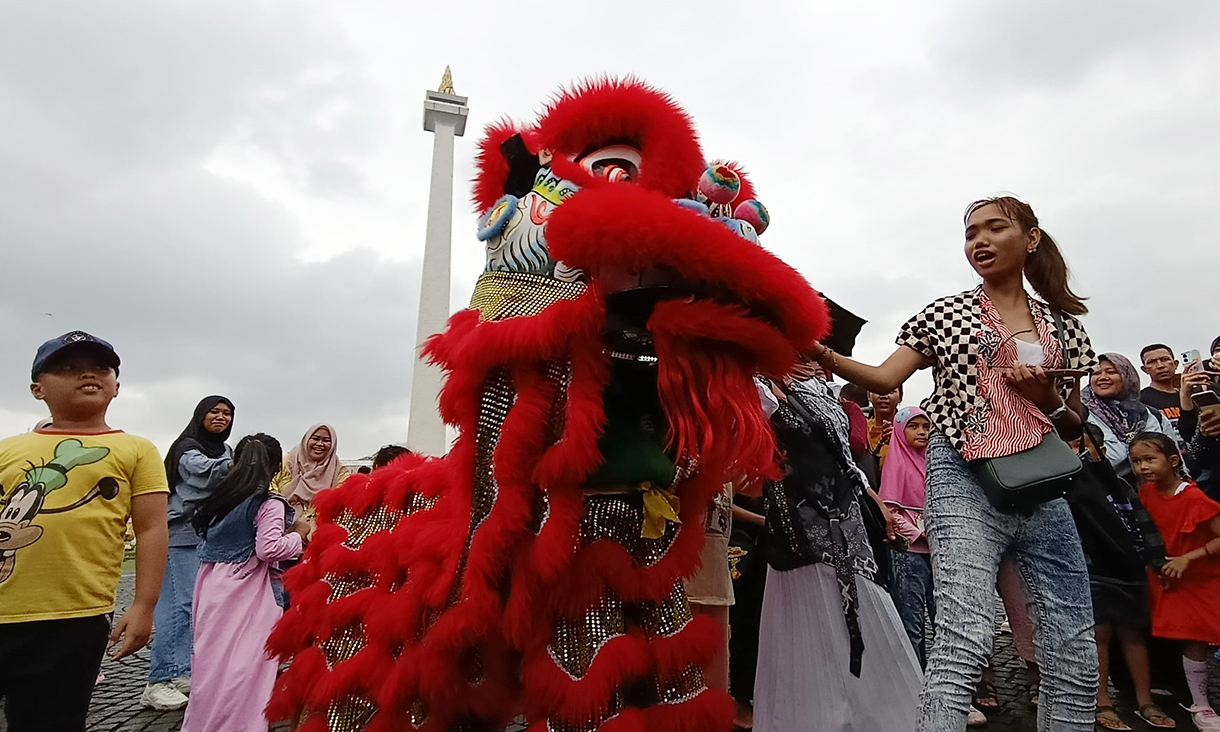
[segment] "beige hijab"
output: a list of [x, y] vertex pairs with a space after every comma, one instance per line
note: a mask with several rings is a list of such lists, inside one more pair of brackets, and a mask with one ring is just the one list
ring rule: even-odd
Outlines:
[[[282, 494], [285, 499], [295, 498], [299, 501], [310, 503], [319, 491], [333, 487], [337, 480], [341, 466], [337, 451], [337, 434], [332, 425], [322, 423], [312, 426], [305, 433], [300, 443], [290, 450], [287, 461], [291, 479]], [[314, 461], [309, 454], [308, 441], [322, 427], [329, 431], [332, 441], [330, 452], [320, 461]]]

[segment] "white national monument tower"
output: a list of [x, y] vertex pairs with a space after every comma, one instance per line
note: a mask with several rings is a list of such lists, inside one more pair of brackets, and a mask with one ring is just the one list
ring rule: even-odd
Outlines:
[[436, 456], [446, 454], [448, 444], [446, 430], [438, 410], [438, 399], [442, 382], [440, 369], [423, 362], [418, 350], [429, 336], [442, 330], [449, 315], [454, 161], [454, 138], [464, 134], [468, 112], [467, 98], [454, 94], [450, 70], [447, 66], [438, 90], [425, 92], [423, 129], [434, 133], [434, 142], [426, 232], [416, 336], [416, 361], [413, 372], [409, 414], [408, 445], [412, 450]]

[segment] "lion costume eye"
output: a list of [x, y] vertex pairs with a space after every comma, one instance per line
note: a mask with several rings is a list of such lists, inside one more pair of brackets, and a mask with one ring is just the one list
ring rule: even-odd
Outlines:
[[596, 150], [581, 158], [578, 162], [587, 171], [597, 177], [606, 177], [613, 181], [624, 182], [638, 178], [642, 163], [642, 156], [638, 150], [627, 145], [611, 145]]

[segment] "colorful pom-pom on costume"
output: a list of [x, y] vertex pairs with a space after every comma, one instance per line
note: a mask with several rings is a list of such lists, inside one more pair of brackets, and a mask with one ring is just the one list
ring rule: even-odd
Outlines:
[[[780, 378], [828, 328], [826, 305], [800, 275], [754, 243], [709, 217], [706, 207], [681, 205], [674, 199], [693, 199], [706, 167], [689, 118], [667, 95], [636, 80], [597, 80], [563, 92], [532, 126], [494, 125], [481, 145], [475, 196], [489, 259], [471, 300], [425, 348], [429, 358], [448, 372], [439, 407], [459, 436], [446, 457], [405, 459], [317, 496], [318, 528], [302, 562], [285, 577], [293, 600], [267, 647], [291, 664], [279, 681], [267, 715], [309, 732], [501, 730], [520, 713], [540, 732], [721, 732], [730, 728], [734, 705], [726, 694], [706, 689], [701, 671], [720, 632], [708, 618], [692, 616], [680, 580], [696, 571], [707, 505], [727, 481], [748, 488], [776, 475], [774, 437], [755, 390], [754, 374]], [[752, 187], [727, 165], [737, 182], [726, 204]]]
[[701, 176], [698, 183], [698, 191], [711, 202], [721, 204], [730, 204], [737, 196], [741, 187], [741, 179], [737, 172], [729, 166], [724, 164], [713, 164], [706, 169]]
[[741, 220], [750, 224], [758, 235], [763, 234], [769, 226], [770, 218], [767, 210], [758, 200], [750, 199], [738, 203], [733, 212], [733, 218]]

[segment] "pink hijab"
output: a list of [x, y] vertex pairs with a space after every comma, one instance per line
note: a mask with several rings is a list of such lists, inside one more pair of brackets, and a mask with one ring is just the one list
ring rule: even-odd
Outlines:
[[919, 415], [926, 417], [925, 411], [917, 407], [901, 409], [895, 417], [890, 445], [882, 473], [879, 495], [883, 502], [904, 508], [919, 511], [925, 510], [926, 500], [926, 450], [913, 448], [906, 440], [905, 432], [906, 424]]
[[[285, 499], [295, 497], [309, 504], [318, 492], [334, 486], [341, 466], [337, 453], [337, 433], [331, 425], [322, 423], [312, 426], [305, 433], [299, 445], [291, 449], [288, 456], [288, 463], [291, 479], [282, 494]], [[321, 428], [325, 428], [329, 431], [332, 443], [330, 451], [323, 460], [316, 462], [309, 456], [308, 440]]]

